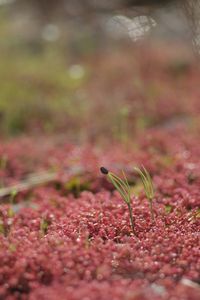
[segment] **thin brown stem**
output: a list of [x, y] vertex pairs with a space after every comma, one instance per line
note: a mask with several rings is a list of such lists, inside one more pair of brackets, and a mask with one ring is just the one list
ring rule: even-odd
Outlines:
[[129, 203], [127, 203], [128, 209], [129, 210], [130, 222], [131, 228], [134, 235], [137, 236], [136, 232], [135, 231], [135, 227], [134, 220], [132, 212], [131, 204]]
[[155, 221], [153, 207], [152, 200], [149, 200], [150, 211], [152, 223], [153, 222]]

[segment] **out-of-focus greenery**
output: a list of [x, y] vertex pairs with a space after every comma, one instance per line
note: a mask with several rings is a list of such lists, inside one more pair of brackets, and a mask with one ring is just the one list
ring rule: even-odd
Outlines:
[[60, 47], [59, 43], [48, 43], [41, 40], [31, 46], [19, 37], [15, 36], [10, 28], [10, 23], [1, 10], [0, 15], [0, 49], [1, 53], [0, 58], [0, 126], [1, 134], [15, 134], [22, 133], [25, 129], [34, 130], [43, 130], [47, 133], [67, 125], [69, 120], [77, 119], [80, 114], [86, 114], [87, 108], [87, 101], [83, 97], [83, 93], [79, 92], [83, 84], [87, 81], [88, 75], [88, 70], [86, 66], [73, 64], [69, 61], [67, 51], [64, 47]]
[[[183, 124], [191, 126], [195, 115], [198, 120], [198, 101], [196, 97], [199, 88], [187, 89], [196, 79], [196, 72], [191, 75], [194, 69], [193, 59], [182, 49], [183, 53], [170, 45], [170, 48], [164, 44], [142, 44], [131, 43], [124, 40], [114, 41], [105, 38], [84, 29], [72, 30], [64, 26], [60, 32], [60, 37], [53, 41], [45, 40], [42, 34], [31, 35], [27, 37], [30, 27], [25, 30], [25, 36], [14, 28], [15, 22], [0, 9], [0, 129], [1, 135], [7, 136], [26, 133], [65, 134], [69, 139], [95, 141], [107, 138], [117, 140], [126, 143], [138, 133], [144, 132], [145, 128], [172, 128]], [[54, 24], [46, 24], [54, 27]]]

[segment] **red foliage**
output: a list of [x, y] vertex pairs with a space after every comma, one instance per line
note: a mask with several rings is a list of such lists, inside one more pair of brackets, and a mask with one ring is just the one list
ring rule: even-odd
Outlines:
[[[99, 91], [96, 98], [99, 108], [93, 117], [100, 119], [107, 132], [107, 123], [102, 119], [101, 106], [103, 97], [113, 93], [113, 88], [127, 92], [119, 97], [135, 102], [131, 112], [131, 118], [145, 110], [157, 123], [136, 133], [133, 129], [132, 139], [124, 145], [115, 142], [99, 147], [86, 144], [80, 147], [52, 138], [21, 138], [0, 144], [0, 184], [5, 187], [25, 179], [31, 172], [52, 171], [59, 173], [56, 181], [45, 186], [35, 188], [26, 193], [19, 193], [11, 204], [8, 199], [1, 199], [0, 214], [0, 299], [61, 300], [123, 300], [200, 300], [200, 246], [199, 231], [200, 184], [199, 109], [199, 74], [187, 68], [185, 75], [178, 77], [179, 65], [175, 64], [168, 72], [175, 72], [172, 77], [165, 71], [153, 70], [147, 67], [147, 56], [142, 52], [136, 54], [139, 58], [142, 77], [145, 81], [134, 90], [131, 79], [127, 82], [126, 78], [131, 78], [134, 67], [139, 68], [136, 57], [132, 66], [129, 59], [122, 61], [116, 58], [102, 66], [95, 61], [97, 73], [95, 81], [90, 86], [91, 97]], [[100, 166], [105, 166], [110, 170], [117, 173], [124, 170], [136, 195], [132, 197], [133, 212], [137, 237], [131, 233], [127, 208], [118, 194], [99, 171]], [[156, 192], [153, 204], [156, 222], [152, 224], [148, 203], [143, 192], [138, 193], [139, 179], [133, 171], [133, 167], [142, 163], [151, 174]], [[147, 93], [160, 93], [159, 86], [152, 90], [150, 86], [146, 93], [145, 88], [151, 76], [156, 76], [165, 94], [157, 97], [153, 107], [146, 101]], [[186, 85], [193, 88], [190, 98], [192, 105], [187, 104], [187, 95], [181, 89]], [[118, 72], [107, 73], [116, 62], [119, 68]], [[171, 87], [175, 88], [179, 86], [177, 97], [171, 91]], [[184, 112], [192, 119], [191, 123], [186, 122]], [[180, 120], [173, 117], [180, 113], [184, 118]], [[101, 72], [108, 77], [99, 79]], [[159, 65], [159, 57], [155, 65]], [[163, 117], [167, 122], [162, 123]]]
[[[34, 170], [47, 169], [53, 166], [60, 172], [60, 186], [56, 190], [54, 182], [46, 187], [35, 188], [29, 196], [25, 194], [17, 196], [17, 205], [2, 204], [0, 208], [1, 225], [4, 230], [0, 236], [0, 291], [1, 299], [124, 299], [132, 300], [141, 299], [199, 299], [200, 294], [199, 283], [200, 262], [199, 239], [199, 221], [198, 208], [200, 203], [199, 182], [200, 178], [199, 149], [196, 145], [197, 134], [178, 130], [172, 134], [166, 131], [163, 139], [163, 132], [150, 130], [145, 138], [141, 138], [137, 151], [128, 148], [124, 157], [124, 148], [113, 145], [110, 149], [98, 150], [87, 148], [80, 148], [70, 145], [51, 145], [41, 148], [31, 140], [13, 141], [1, 146], [1, 153], [6, 153], [8, 163], [3, 172], [5, 183], [15, 182], [32, 170], [34, 161]], [[99, 172], [99, 166], [105, 165], [114, 170], [125, 169], [130, 181], [137, 184], [138, 180], [131, 167], [142, 162], [151, 173], [156, 187], [156, 195], [154, 202], [156, 221], [152, 225], [148, 205], [143, 193], [138, 197], [133, 197], [132, 202], [138, 238], [131, 234], [128, 212], [117, 192], [112, 193], [112, 186], [108, 185]], [[71, 191], [65, 189], [65, 183], [69, 179], [68, 170], [74, 167], [81, 171], [81, 179], [89, 182], [89, 191], [84, 191], [75, 197]], [[16, 211], [13, 217], [8, 214], [10, 207]], [[43, 229], [41, 223], [46, 222], [47, 226]], [[32, 160], [25, 159], [31, 155]], [[166, 207], [170, 207], [170, 211], [166, 211]]]

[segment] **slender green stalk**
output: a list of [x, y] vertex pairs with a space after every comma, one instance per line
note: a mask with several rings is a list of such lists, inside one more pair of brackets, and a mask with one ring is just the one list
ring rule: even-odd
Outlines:
[[17, 197], [17, 192], [15, 189], [11, 192], [10, 199], [9, 197], [10, 206], [8, 210], [8, 215], [11, 219], [15, 214], [15, 213], [13, 209], [14, 202], [16, 195]]
[[144, 188], [145, 193], [147, 198], [149, 202], [149, 205], [151, 217], [152, 222], [156, 221], [155, 220], [153, 207], [154, 191], [153, 183], [151, 177], [149, 173], [145, 168], [143, 165], [141, 168], [136, 167], [134, 168], [139, 175], [140, 175]]
[[124, 180], [119, 177], [113, 173], [108, 171], [108, 170], [103, 167], [100, 169], [102, 173], [106, 175], [108, 179], [114, 186], [121, 196], [123, 200], [124, 200], [128, 207], [129, 214], [130, 220], [130, 224], [133, 234], [136, 236], [134, 221], [131, 204], [131, 193], [130, 186], [129, 186], [127, 178], [124, 172], [122, 170], [122, 172], [124, 179]]

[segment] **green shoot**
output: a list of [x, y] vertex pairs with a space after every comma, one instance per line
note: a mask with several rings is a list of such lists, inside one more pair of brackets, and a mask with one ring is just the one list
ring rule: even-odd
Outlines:
[[124, 179], [122, 179], [113, 173], [108, 171], [106, 168], [102, 167], [100, 169], [103, 174], [107, 176], [108, 180], [112, 183], [121, 196], [123, 200], [124, 200], [128, 207], [130, 219], [130, 223], [133, 234], [136, 236], [134, 221], [132, 213], [131, 200], [131, 193], [130, 186], [129, 186], [127, 178], [124, 172], [122, 170], [122, 172]]
[[42, 235], [43, 236], [47, 234], [48, 228], [50, 224], [51, 223], [47, 220], [43, 218], [41, 221], [40, 226], [40, 231]]
[[154, 217], [153, 204], [152, 204], [154, 197], [154, 190], [153, 183], [151, 177], [149, 173], [145, 168], [143, 165], [142, 168], [134, 167], [135, 171], [140, 175], [143, 185], [146, 196], [149, 202], [151, 217], [152, 221], [156, 220], [155, 219]]
[[0, 216], [0, 234], [4, 235], [5, 237], [5, 228], [4, 223], [2, 218]]
[[11, 206], [10, 207], [8, 210], [8, 214], [9, 218], [12, 218], [13, 217], [15, 213], [14, 214], [13, 206], [15, 198], [17, 195], [17, 190], [13, 189], [10, 196], [9, 201]]
[[13, 205], [15, 198], [16, 197], [18, 192], [17, 191], [16, 189], [13, 189], [10, 195], [9, 202]]
[[[6, 169], [8, 161], [8, 159], [6, 155], [3, 155], [0, 159], [0, 170], [2, 170], [2, 171]], [[0, 187], [2, 188], [4, 186], [4, 182], [3, 177], [0, 181]]]

